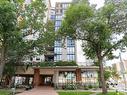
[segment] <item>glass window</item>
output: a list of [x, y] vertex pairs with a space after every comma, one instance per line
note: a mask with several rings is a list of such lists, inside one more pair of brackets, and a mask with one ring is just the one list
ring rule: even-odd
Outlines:
[[61, 47], [62, 45], [62, 41], [60, 40], [56, 40], [55, 43], [55, 47]]
[[56, 12], [57, 13], [60, 11], [57, 9]]
[[74, 71], [65, 71], [67, 72], [63, 71], [60, 71], [59, 74], [59, 83], [69, 83], [76, 82], [76, 75]]
[[60, 13], [63, 13], [63, 9], [62, 10], [61, 8]]
[[60, 6], [58, 5], [60, 4], [56, 4], [56, 7]]
[[63, 4], [63, 6], [62, 6], [64, 9], [68, 7], [68, 4]]
[[61, 27], [56, 26], [58, 27], [55, 27], [55, 31], [56, 31]]
[[60, 54], [56, 54], [54, 57], [54, 61], [61, 61], [62, 59], [62, 55]]
[[50, 19], [53, 20], [55, 20], [55, 16], [53, 15], [51, 15]]
[[55, 24], [55, 26], [61, 26], [61, 21], [56, 21]]
[[67, 10], [63, 10], [63, 15], [66, 11]]
[[75, 54], [67, 54], [67, 60], [70, 61], [75, 61]]
[[83, 71], [81, 75], [82, 77], [82, 82], [84, 83], [93, 84], [97, 83], [97, 77], [95, 71], [84, 71], [84, 73]]
[[62, 5], [64, 4], [60, 4], [60, 7], [64, 6]]
[[67, 50], [67, 54], [75, 54], [75, 47], [68, 47]]
[[62, 48], [60, 47], [55, 47], [54, 49], [54, 53], [57, 54], [62, 54]]
[[56, 15], [56, 20], [62, 20], [62, 15]]
[[75, 46], [75, 41], [71, 38], [67, 38], [67, 47]]
[[65, 4], [64, 5], [63, 3], [62, 8], [65, 8]]

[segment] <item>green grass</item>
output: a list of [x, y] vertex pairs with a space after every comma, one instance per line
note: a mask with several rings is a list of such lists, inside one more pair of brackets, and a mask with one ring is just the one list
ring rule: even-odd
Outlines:
[[92, 92], [58, 92], [59, 95], [88, 95], [92, 94]]
[[96, 95], [124, 95], [126, 95], [120, 92], [118, 93], [120, 94], [118, 94], [115, 92], [109, 92], [106, 94], [104, 94], [100, 93]]
[[0, 90], [0, 95], [9, 95], [10, 91], [9, 90], [1, 89]]

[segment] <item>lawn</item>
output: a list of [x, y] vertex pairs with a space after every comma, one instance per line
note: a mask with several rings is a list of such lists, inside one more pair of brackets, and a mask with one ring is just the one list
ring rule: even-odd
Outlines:
[[58, 92], [59, 95], [88, 95], [92, 94], [92, 92]]
[[[126, 95], [120, 92], [118, 93], [120, 94], [118, 94], [115, 92], [108, 92], [106, 95]], [[96, 94], [99, 95], [104, 95], [106, 94], [98, 93], [100, 94]]]
[[9, 95], [10, 91], [8, 90], [4, 90], [6, 89], [2, 90], [4, 89], [0, 89], [0, 95]]

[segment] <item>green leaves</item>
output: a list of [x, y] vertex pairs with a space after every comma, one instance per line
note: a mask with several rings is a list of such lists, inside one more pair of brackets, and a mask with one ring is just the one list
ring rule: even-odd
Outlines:
[[15, 9], [12, 3], [11, 5], [9, 2], [4, 2], [0, 3], [0, 31], [2, 34], [2, 31], [7, 32], [9, 31], [10, 32], [15, 30], [16, 20], [16, 16]]
[[[113, 3], [113, 0], [111, 0], [112, 2], [111, 4], [107, 3], [101, 8], [97, 10], [93, 7], [92, 7], [87, 3], [82, 2], [75, 4], [74, 4], [67, 10], [65, 18], [62, 26], [60, 29], [60, 34], [61, 34], [66, 37], [67, 36], [69, 36], [79, 40], [81, 40], [84, 42], [83, 45], [85, 55], [89, 58], [93, 60], [97, 60], [96, 62], [98, 63], [100, 72], [100, 78], [101, 80], [103, 93], [105, 93], [107, 92], [106, 87], [104, 76], [103, 60], [106, 59], [113, 59], [114, 56], [113, 55], [112, 51], [118, 49], [121, 45], [121, 43], [125, 42], [125, 36], [127, 29], [127, 20], [126, 13], [125, 9], [126, 11], [125, 4], [123, 8], [122, 6], [123, 4], [122, 0], [121, 2]], [[114, 39], [113, 36], [118, 34], [121, 35], [125, 35], [120, 39], [116, 37], [118, 39]], [[107, 71], [106, 77], [109, 77], [110, 75], [109, 71], [108, 73]], [[120, 6], [117, 6], [118, 5]], [[63, 32], [65, 33], [62, 33]]]
[[104, 73], [104, 77], [106, 81], [110, 78], [111, 78], [112, 74], [112, 72], [108, 70], [105, 70]]
[[63, 20], [62, 26], [60, 30], [61, 32], [65, 32], [67, 36], [68, 35], [71, 36], [75, 36], [77, 35], [72, 35], [76, 33], [77, 27], [79, 27], [79, 30], [81, 26], [82, 28], [82, 23], [85, 23], [85, 20], [88, 18], [93, 16], [93, 11], [89, 6], [88, 4], [82, 3], [78, 3], [80, 4], [75, 4], [69, 7], [70, 8], [66, 11], [66, 15], [64, 21]]
[[[69, 36], [75, 39], [79, 39], [83, 41], [84, 42], [83, 46], [85, 54], [86, 55], [90, 58], [93, 59], [95, 59], [99, 57], [104, 58], [104, 57], [112, 59], [114, 57], [112, 51], [118, 49], [122, 44], [120, 43], [123, 43], [126, 37], [123, 37], [121, 40], [119, 39], [115, 41], [114, 40], [113, 36], [118, 34], [121, 35], [126, 34], [125, 32], [127, 29], [126, 30], [127, 25], [126, 23], [127, 21], [125, 9], [127, 8], [121, 6], [124, 4], [125, 5], [122, 1], [120, 3], [116, 2], [118, 3], [111, 2], [113, 3], [105, 3], [104, 7], [101, 8], [97, 10], [95, 9], [87, 3], [85, 2], [80, 1], [79, 3], [75, 3], [71, 6], [69, 8], [66, 13], [66, 15], [63, 22], [61, 27], [59, 31], [60, 31], [59, 34], [65, 36]], [[118, 6], [119, 4], [120, 6], [120, 7]]]

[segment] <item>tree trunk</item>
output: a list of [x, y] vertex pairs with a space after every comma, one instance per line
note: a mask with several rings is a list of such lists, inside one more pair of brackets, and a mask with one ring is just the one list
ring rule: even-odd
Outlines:
[[99, 59], [99, 64], [100, 76], [102, 89], [102, 91], [105, 95], [107, 92], [107, 88], [104, 76], [104, 69], [103, 64], [101, 59]]
[[0, 68], [0, 80], [2, 77], [5, 64], [5, 49], [6, 48], [2, 47], [1, 51], [1, 55]]
[[99, 88], [102, 88], [101, 80], [100, 73], [100, 69], [99, 67], [98, 76]]

